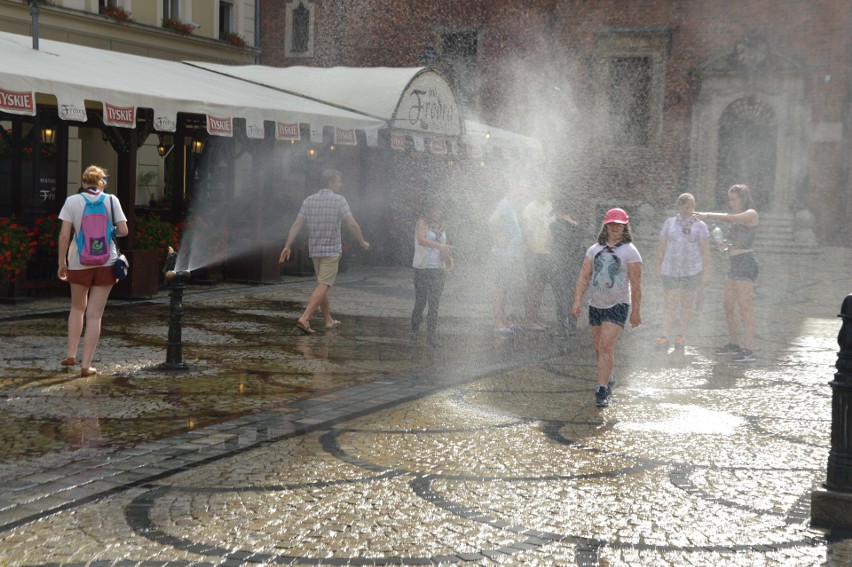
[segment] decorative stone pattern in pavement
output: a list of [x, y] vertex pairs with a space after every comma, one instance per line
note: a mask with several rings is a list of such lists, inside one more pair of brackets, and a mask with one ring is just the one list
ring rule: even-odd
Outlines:
[[[451, 286], [464, 317], [441, 320], [448, 345], [437, 352], [406, 340], [407, 278], [392, 274], [344, 282], [335, 292], [345, 327], [326, 336], [298, 338], [279, 306], [305, 293], [305, 286], [274, 286], [247, 294], [230, 290], [195, 299], [199, 320], [189, 322], [190, 373], [175, 376], [152, 371], [134, 342], [134, 322], [101, 353], [105, 364], [121, 368], [103, 379], [64, 379], [49, 360], [11, 356], [3, 364], [0, 441], [21, 464], [3, 460], [7, 490], [0, 499], [0, 565], [216, 565], [265, 564], [358, 565], [388, 564], [561, 565], [836, 565], [852, 563], [852, 535], [809, 527], [809, 493], [824, 478], [831, 418], [829, 381], [836, 355], [837, 309], [843, 296], [806, 276], [815, 268], [784, 266], [779, 255], [776, 269], [802, 273], [758, 294], [759, 359], [750, 365], [730, 363], [709, 354], [722, 338], [718, 312], [696, 332], [683, 356], [651, 352], [655, 328], [625, 333], [619, 349], [619, 382], [610, 408], [595, 408], [592, 397], [594, 361], [586, 331], [566, 341], [545, 334], [519, 333], [505, 340], [487, 334], [487, 298], [464, 297]], [[38, 343], [34, 321], [14, 321], [23, 348]], [[147, 342], [158, 333], [146, 320], [160, 308], [154, 304], [137, 317]], [[656, 289], [648, 282], [645, 321], [652, 321]], [[48, 434], [29, 423], [38, 420], [74, 433]], [[122, 367], [120, 351], [130, 351], [140, 361]], [[133, 441], [113, 431], [121, 425], [136, 431]], [[61, 331], [47, 335], [61, 353]], [[12, 323], [0, 323], [0, 333], [12, 335]], [[829, 253], [850, 260], [847, 250]]]

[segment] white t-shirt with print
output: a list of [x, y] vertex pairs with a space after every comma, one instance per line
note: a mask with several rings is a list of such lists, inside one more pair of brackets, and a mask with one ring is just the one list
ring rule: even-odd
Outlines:
[[592, 275], [590, 284], [589, 305], [601, 309], [607, 309], [622, 303], [631, 304], [631, 292], [627, 266], [629, 264], [642, 262], [641, 254], [632, 243], [624, 243], [612, 248], [612, 252], [605, 250], [606, 246], [596, 243], [587, 250], [586, 257], [592, 259]]

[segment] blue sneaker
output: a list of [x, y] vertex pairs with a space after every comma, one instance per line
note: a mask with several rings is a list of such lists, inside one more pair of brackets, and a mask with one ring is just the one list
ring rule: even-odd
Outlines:
[[609, 387], [605, 386], [599, 385], [596, 390], [595, 395], [596, 406], [601, 407], [605, 407], [609, 405], [611, 397], [611, 391]]

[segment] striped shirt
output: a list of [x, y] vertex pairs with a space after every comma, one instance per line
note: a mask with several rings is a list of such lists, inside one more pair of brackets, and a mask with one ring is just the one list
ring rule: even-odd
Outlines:
[[353, 215], [345, 198], [326, 188], [321, 190], [305, 199], [298, 216], [307, 222], [309, 230], [309, 257], [322, 257], [333, 256], [342, 252], [342, 247], [340, 227], [342, 220]]

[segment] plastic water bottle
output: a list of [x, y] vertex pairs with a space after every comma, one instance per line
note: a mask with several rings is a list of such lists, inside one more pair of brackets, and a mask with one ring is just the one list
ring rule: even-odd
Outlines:
[[722, 230], [718, 225], [714, 225], [714, 227], [711, 232], [712, 237], [715, 243], [718, 250], [723, 251], [727, 251], [728, 247]]

